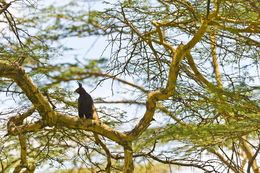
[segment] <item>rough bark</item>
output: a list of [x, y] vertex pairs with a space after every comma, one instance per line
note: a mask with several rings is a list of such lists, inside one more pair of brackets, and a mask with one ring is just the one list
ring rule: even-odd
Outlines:
[[223, 87], [221, 77], [221, 76], [219, 68], [217, 56], [217, 52], [216, 48], [217, 42], [216, 38], [217, 32], [215, 28], [213, 32], [210, 36], [211, 44], [211, 48], [212, 64], [214, 69], [215, 77], [217, 84], [217, 85], [221, 90]]
[[[124, 172], [129, 172], [128, 167], [132, 161], [131, 162], [132, 157], [129, 157], [131, 152], [129, 154], [128, 150], [132, 151], [129, 144], [129, 138], [126, 134], [111, 128], [100, 121], [99, 121], [95, 110], [94, 113], [94, 120], [87, 120], [69, 116], [55, 112], [51, 107], [47, 100], [20, 66], [16, 64], [10, 64], [0, 63], [0, 77], [4, 77], [8, 78], [13, 79], [26, 95], [33, 105], [33, 107], [24, 114], [13, 117], [9, 120], [8, 125], [8, 135], [19, 135], [21, 146], [21, 164], [16, 167], [14, 171], [18, 173], [27, 165], [26, 154], [26, 145], [24, 135], [24, 133], [36, 131], [41, 129], [47, 126], [51, 127], [62, 128], [66, 127], [73, 129], [79, 129], [86, 130], [94, 132], [95, 136], [99, 134], [112, 140], [123, 146], [127, 150], [126, 154], [128, 166], [124, 167], [127, 171]], [[36, 108], [43, 120], [36, 122], [28, 124], [23, 124], [23, 120], [34, 112]], [[35, 164], [29, 165], [30, 169], [26, 169], [27, 172], [33, 172], [35, 168]], [[111, 163], [111, 159], [108, 154], [108, 164], [107, 169], [109, 173]], [[107, 154], [109, 153], [104, 146], [106, 145], [101, 145], [105, 150]], [[133, 166], [130, 167], [133, 169]]]
[[[0, 63], [0, 76], [10, 78], [14, 80], [17, 84], [24, 92], [28, 98], [32, 103], [42, 117], [44, 122], [41, 121], [34, 123], [18, 126], [18, 130], [19, 129], [23, 130], [20, 132], [28, 132], [36, 130], [46, 126], [66, 127], [70, 128], [88, 130], [95, 132], [112, 140], [120, 144], [121, 143], [128, 140], [126, 134], [115, 130], [104, 124], [98, 120], [83, 120], [75, 117], [71, 117], [66, 115], [55, 112], [51, 107], [47, 100], [42, 94], [32, 81], [27, 75], [23, 69], [16, 64], [10, 64]], [[18, 134], [17, 128], [13, 130], [14, 134]]]
[[134, 169], [133, 160], [133, 150], [131, 148], [131, 143], [127, 143], [125, 147], [124, 148], [124, 173], [132, 173]]
[[255, 154], [252, 150], [246, 139], [246, 137], [242, 137], [240, 140], [241, 143], [241, 147], [244, 152], [246, 157], [248, 160], [248, 171], [246, 172], [250, 172], [251, 168], [251, 166], [254, 173], [259, 173], [260, 170], [254, 157], [254, 153]]

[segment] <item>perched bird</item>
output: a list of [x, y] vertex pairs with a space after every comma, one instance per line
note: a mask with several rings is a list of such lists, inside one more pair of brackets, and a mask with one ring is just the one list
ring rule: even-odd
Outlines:
[[93, 101], [92, 97], [88, 94], [82, 86], [83, 85], [79, 82], [78, 81], [79, 88], [74, 91], [79, 94], [78, 103], [78, 113], [80, 118], [83, 118], [84, 117], [88, 119], [93, 119], [93, 110], [92, 105], [93, 107]]

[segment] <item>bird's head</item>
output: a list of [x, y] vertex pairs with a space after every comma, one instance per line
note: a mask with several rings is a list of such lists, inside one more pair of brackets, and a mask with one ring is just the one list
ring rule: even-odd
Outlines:
[[84, 90], [81, 83], [77, 81], [77, 82], [79, 86], [75, 91], [75, 92], [79, 94], [83, 91], [84, 91]]

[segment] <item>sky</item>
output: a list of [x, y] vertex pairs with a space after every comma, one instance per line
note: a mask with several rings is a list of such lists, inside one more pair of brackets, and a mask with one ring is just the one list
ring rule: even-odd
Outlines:
[[[91, 57], [97, 58], [103, 56], [109, 55], [109, 51], [104, 53], [103, 51], [107, 44], [107, 38], [103, 38], [89, 37], [87, 40], [86, 38], [80, 39], [76, 38], [67, 40], [64, 40], [64, 44], [65, 44], [71, 47], [75, 48], [75, 51], [84, 58]], [[116, 98], [114, 98], [110, 95], [112, 95], [111, 87], [111, 80], [104, 83], [103, 83], [102, 87], [99, 87], [90, 94], [94, 97], [93, 98], [103, 97], [105, 96], [110, 97], [109, 100], [115, 99], [119, 100]], [[3, 109], [4, 110], [14, 103], [9, 93], [9, 95], [8, 100], [2, 98], [6, 98], [6, 94], [2, 93], [0, 93], [0, 106], [0, 113]], [[91, 5], [91, 9], [98, 9], [106, 7], [99, 0], [98, 2], [93, 0], [89, 2], [89, 5]], [[201, 172], [196, 169], [192, 168], [184, 168], [179, 170], [175, 170], [172, 172], [179, 173], [187, 173], [194, 172], [198, 173]], [[36, 172], [37, 173], [44, 173], [48, 167], [47, 165], [42, 168], [38, 168]], [[129, 107], [130, 108], [126, 109], [129, 114], [133, 114], [133, 115], [137, 113], [136, 110]], [[50, 3], [55, 2], [55, 3], [59, 2], [60, 3], [61, 1], [53, 1], [50, 0], [46, 1], [42, 1], [42, 3], [46, 3], [46, 2]], [[144, 114], [142, 112], [145, 110], [140, 108], [138, 111], [139, 116]], [[90, 91], [94, 89], [94, 87], [89, 87], [85, 86], [88, 91]], [[71, 56], [68, 54], [66, 58], [69, 61], [71, 61]], [[116, 105], [119, 107], [123, 109], [125, 109], [125, 107], [121, 105]], [[65, 57], [60, 57], [63, 62]], [[75, 87], [76, 89], [77, 85], [75, 82]], [[124, 98], [128, 98], [127, 94]], [[75, 93], [75, 100], [77, 96]], [[91, 51], [87, 51], [91, 48]], [[130, 125], [128, 128], [132, 128]], [[62, 3], [66, 2], [62, 1]], [[15, 14], [19, 14], [18, 12]]]

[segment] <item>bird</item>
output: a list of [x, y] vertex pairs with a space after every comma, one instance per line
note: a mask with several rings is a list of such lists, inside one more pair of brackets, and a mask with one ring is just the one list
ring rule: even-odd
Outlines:
[[80, 118], [84, 118], [85, 117], [87, 119], [93, 119], [93, 101], [92, 97], [88, 94], [82, 86], [82, 85], [79, 81], [78, 83], [79, 87], [74, 91], [79, 94], [78, 103], [78, 114]]

